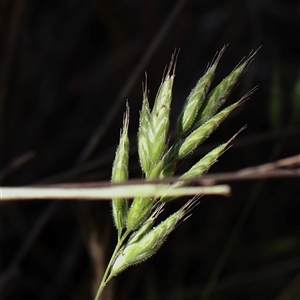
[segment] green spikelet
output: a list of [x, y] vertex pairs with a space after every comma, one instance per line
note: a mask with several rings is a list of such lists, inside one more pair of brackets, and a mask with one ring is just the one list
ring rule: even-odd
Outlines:
[[[207, 154], [201, 159], [185, 173], [181, 176], [180, 175], [180, 179], [190, 179], [195, 178], [203, 174], [209, 170], [210, 168], [224, 152], [227, 148], [232, 139], [231, 140], [217, 147], [211, 151]], [[188, 185], [188, 181], [178, 181], [172, 185], [172, 187], [176, 187]], [[164, 197], [159, 200], [163, 203], [174, 199], [177, 197]]]
[[240, 105], [241, 101], [239, 101], [227, 107], [210, 119], [205, 123], [201, 126], [196, 129], [180, 144], [175, 146], [174, 150], [178, 152], [178, 158], [181, 159], [192, 152], [194, 150], [205, 140], [209, 137], [211, 133], [217, 129], [218, 127], [235, 108]]
[[203, 104], [198, 115], [195, 123], [194, 128], [198, 127], [204, 123], [212, 117], [224, 103], [233, 89], [236, 85], [239, 79], [245, 71], [250, 63], [251, 63], [257, 51], [250, 54], [248, 58], [238, 67], [234, 70], [225, 78], [221, 82], [209, 95]]
[[169, 124], [170, 106], [172, 98], [172, 90], [174, 78], [174, 75], [167, 74], [161, 86], [155, 101], [153, 109], [151, 114], [150, 121], [150, 131], [148, 128], [148, 134], [150, 158], [152, 164], [156, 164], [161, 157], [166, 146], [167, 135], [169, 128]]
[[[218, 158], [227, 150], [229, 145], [235, 138], [245, 127], [244, 127], [236, 133], [231, 139], [217, 147], [208, 153], [202, 158], [193, 166], [185, 173], [179, 178], [184, 179], [188, 179], [195, 178], [203, 174], [209, 170], [212, 166], [213, 164], [217, 162]], [[176, 187], [181, 185], [183, 185], [179, 182], [174, 184]]]
[[[127, 105], [127, 110], [124, 117], [122, 134], [121, 135], [119, 145], [116, 151], [116, 153], [112, 171], [112, 176], [111, 181], [114, 183], [126, 181], [128, 178], [128, 164], [129, 142], [128, 136], [129, 114], [129, 109]], [[114, 198], [112, 202], [113, 218], [119, 235], [121, 234], [122, 230], [125, 226], [128, 209], [128, 201], [124, 199], [120, 198]]]
[[[167, 135], [169, 130], [170, 107], [172, 98], [172, 91], [174, 79], [175, 59], [176, 61], [175, 54], [173, 56], [166, 75], [161, 85], [156, 97], [151, 114], [149, 111], [149, 107], [146, 89], [144, 92], [143, 106], [140, 116], [140, 125], [138, 137], [138, 145], [140, 160], [142, 168], [146, 175], [146, 179], [149, 179], [149, 173], [154, 165], [155, 165], [160, 161], [166, 146]], [[153, 208], [154, 203], [154, 199], [150, 198], [142, 198], [136, 197], [130, 207], [127, 219], [127, 230], [134, 230], [140, 226], [149, 216]]]
[[204, 76], [200, 78], [195, 87], [191, 92], [187, 99], [184, 107], [178, 119], [177, 126], [177, 132], [179, 136], [180, 136], [187, 132], [192, 126], [195, 120], [207, 93], [215, 74], [215, 71], [220, 60], [226, 48], [226, 45], [220, 52], [213, 64], [209, 67]]
[[196, 164], [180, 177], [180, 178], [185, 179], [194, 178], [203, 174], [209, 170], [213, 164], [217, 162], [217, 160], [222, 154], [224, 152], [228, 145], [228, 143], [224, 143], [211, 151], [207, 154], [201, 159]]
[[156, 227], [139, 239], [124, 246], [122, 250], [117, 257], [112, 267], [111, 272], [111, 276], [115, 276], [125, 269], [130, 266], [141, 262], [147, 259], [153, 255], [161, 246], [168, 236], [175, 228], [178, 223], [183, 220], [186, 215], [198, 202], [196, 198], [189, 201], [180, 209], [175, 213], [162, 222]]
[[150, 112], [148, 100], [148, 96], [147, 87], [145, 87], [143, 95], [143, 100], [142, 109], [140, 113], [140, 121], [138, 135], [138, 151], [140, 162], [143, 172], [147, 174], [149, 170], [151, 165], [150, 158], [150, 145], [149, 136], [150, 116]]

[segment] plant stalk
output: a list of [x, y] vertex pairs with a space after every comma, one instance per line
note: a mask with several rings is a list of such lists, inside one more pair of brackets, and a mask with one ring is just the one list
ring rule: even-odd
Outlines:
[[113, 277], [109, 276], [109, 272], [113, 263], [114, 263], [116, 256], [122, 245], [127, 236], [129, 235], [131, 231], [127, 230], [120, 239], [118, 236], [118, 242], [116, 246], [109, 262], [107, 266], [104, 274], [102, 278], [101, 282], [94, 300], [100, 300], [100, 297], [106, 285], [110, 280]]

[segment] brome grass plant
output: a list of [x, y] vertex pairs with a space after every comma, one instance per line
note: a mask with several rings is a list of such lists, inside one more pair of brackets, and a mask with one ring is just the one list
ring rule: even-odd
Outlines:
[[[172, 90], [175, 76], [176, 54], [173, 55], [156, 97], [152, 110], [149, 106], [147, 84], [144, 88], [142, 108], [141, 107], [138, 135], [138, 153], [141, 167], [145, 180], [148, 181], [167, 178], [173, 176], [179, 162], [192, 152], [209, 137], [226, 118], [229, 114], [249, 97], [253, 90], [248, 93], [237, 102], [220, 110], [220, 109], [255, 56], [256, 52], [252, 53], [245, 59], [225, 78], [213, 89], [209, 92], [217, 66], [226, 48], [224, 47], [209, 66], [188, 97], [178, 118], [176, 134], [173, 144], [169, 146], [169, 134], [170, 113], [172, 97]], [[144, 197], [135, 197], [131, 203], [125, 198], [112, 198], [113, 219], [117, 230], [118, 241], [102, 279], [95, 300], [99, 300], [103, 289], [110, 280], [128, 267], [141, 262], [153, 256], [177, 225], [188, 217], [190, 212], [198, 203], [200, 195], [196, 195], [173, 214], [156, 226], [155, 221], [162, 211], [167, 202], [177, 197], [176, 196]], [[127, 105], [119, 144], [117, 149], [112, 171], [112, 182], [116, 183], [126, 181], [128, 177], [128, 164], [129, 142], [128, 135], [129, 113], [129, 106]], [[185, 180], [199, 176], [208, 170], [228, 147], [234, 137], [227, 142], [215, 148], [201, 159], [179, 178], [183, 181], [179, 181], [169, 185], [171, 189], [188, 184]]]

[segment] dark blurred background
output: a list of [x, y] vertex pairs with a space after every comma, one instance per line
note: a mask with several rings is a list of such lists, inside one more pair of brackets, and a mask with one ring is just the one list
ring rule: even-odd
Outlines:
[[[228, 139], [247, 123], [247, 128], [235, 140], [231, 149], [224, 154], [210, 172], [236, 171], [242, 168], [263, 164], [300, 153], [300, 2], [295, 0], [160, 1], [156, 0], [68, 0], [64, 1], [2, 0], [0, 4], [1, 40], [1, 183], [7, 186], [109, 180], [126, 100], [130, 104], [131, 178], [140, 178], [136, 147], [136, 135], [142, 96], [142, 83], [147, 75], [152, 103], [165, 69], [175, 48], [180, 49], [175, 78], [172, 112], [173, 125], [187, 96], [214, 56], [225, 44], [229, 45], [219, 65], [213, 85], [229, 74], [242, 58], [263, 45], [227, 103], [236, 101], [257, 84], [259, 90], [223, 124], [187, 162], [186, 167], [194, 163], [209, 150]], [[103, 299], [265, 299], [300, 299], [300, 235], [299, 179], [277, 179], [232, 183], [232, 197], [206, 197], [193, 212], [193, 216], [177, 228], [157, 254], [146, 262], [125, 271], [108, 286]], [[1, 204], [1, 299], [91, 299], [116, 240], [116, 233], [111, 218], [109, 202], [87, 202], [17, 201]], [[173, 211], [187, 199], [179, 199], [169, 205], [166, 213]]]

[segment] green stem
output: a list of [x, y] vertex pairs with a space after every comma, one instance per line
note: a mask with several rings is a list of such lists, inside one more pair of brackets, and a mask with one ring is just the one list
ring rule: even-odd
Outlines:
[[111, 279], [112, 278], [109, 274], [111, 267], [114, 262], [116, 258], [116, 256], [122, 245], [127, 236], [129, 235], [131, 231], [127, 230], [121, 238], [118, 237], [118, 242], [113, 253], [109, 262], [107, 266], [104, 274], [102, 278], [101, 282], [94, 300], [100, 300], [100, 297], [106, 285]]

